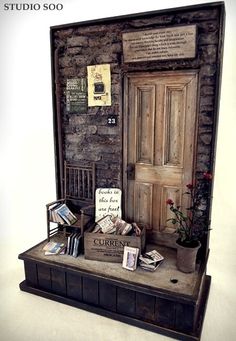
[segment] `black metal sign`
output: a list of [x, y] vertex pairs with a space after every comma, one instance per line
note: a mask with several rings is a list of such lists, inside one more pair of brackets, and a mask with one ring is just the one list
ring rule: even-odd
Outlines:
[[87, 83], [86, 78], [79, 78], [67, 79], [66, 92], [66, 108], [68, 112], [73, 112], [83, 114], [87, 113]]

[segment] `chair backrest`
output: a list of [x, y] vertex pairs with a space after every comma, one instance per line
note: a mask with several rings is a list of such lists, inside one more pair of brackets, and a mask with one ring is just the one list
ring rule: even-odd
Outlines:
[[64, 195], [65, 199], [68, 199], [82, 201], [90, 203], [94, 202], [95, 190], [95, 164], [93, 163], [88, 166], [83, 165], [79, 165], [75, 163], [69, 163], [65, 161], [64, 164]]

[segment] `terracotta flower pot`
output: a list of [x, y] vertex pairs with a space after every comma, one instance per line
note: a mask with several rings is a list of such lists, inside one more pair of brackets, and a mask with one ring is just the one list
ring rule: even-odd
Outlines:
[[195, 247], [186, 247], [181, 245], [177, 242], [176, 241], [177, 249], [177, 268], [181, 271], [186, 273], [190, 273], [195, 271], [196, 265], [196, 259], [197, 253], [201, 245], [200, 241]]

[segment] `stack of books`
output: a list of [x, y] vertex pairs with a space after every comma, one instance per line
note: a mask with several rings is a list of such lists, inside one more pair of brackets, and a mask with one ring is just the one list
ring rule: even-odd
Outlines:
[[82, 237], [80, 233], [73, 233], [68, 237], [67, 244], [67, 255], [70, 255], [74, 257], [78, 257], [82, 250]]
[[140, 263], [139, 264], [142, 269], [149, 271], [154, 271], [160, 266], [164, 259], [164, 257], [159, 253], [155, 250], [151, 250], [153, 251], [148, 252], [143, 255], [140, 255], [139, 259]]
[[57, 255], [66, 254], [74, 257], [78, 257], [82, 250], [82, 237], [80, 233], [73, 233], [68, 237], [67, 241], [67, 245], [63, 243], [51, 241], [46, 244], [43, 248], [44, 253], [46, 256], [51, 255]]
[[51, 255], [64, 254], [66, 250], [66, 247], [64, 243], [54, 242], [50, 241], [43, 247], [43, 251], [45, 251], [45, 255]]
[[49, 209], [49, 217], [50, 221], [56, 222], [60, 224], [66, 224], [70, 225], [74, 224], [77, 220], [76, 216], [72, 213], [66, 204], [54, 204], [56, 205]]

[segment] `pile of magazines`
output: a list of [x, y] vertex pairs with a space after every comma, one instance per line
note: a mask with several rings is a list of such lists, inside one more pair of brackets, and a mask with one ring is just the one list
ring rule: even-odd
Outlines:
[[159, 253], [155, 250], [153, 250], [151, 251], [139, 256], [139, 260], [140, 262], [139, 264], [142, 269], [150, 271], [154, 271], [160, 266], [164, 259], [164, 257]]

